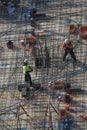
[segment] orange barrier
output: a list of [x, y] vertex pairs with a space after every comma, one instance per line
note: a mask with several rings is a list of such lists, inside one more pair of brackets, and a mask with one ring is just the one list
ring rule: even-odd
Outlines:
[[74, 26], [73, 24], [69, 26], [69, 33], [72, 34], [76, 31], [77, 27], [76, 29], [75, 24]]
[[64, 87], [64, 83], [65, 85], [64, 81], [57, 81], [53, 83], [48, 87], [55, 89], [56, 88], [60, 88]]
[[27, 42], [35, 42], [36, 40], [37, 39], [33, 36], [29, 37], [26, 37], [25, 40]]
[[59, 80], [61, 81], [57, 81], [56, 80], [55, 85], [58, 85], [61, 86], [59, 85], [64, 86], [64, 81]]
[[80, 33], [79, 31], [80, 38], [81, 38], [85, 40], [87, 40], [87, 26], [81, 26], [80, 29]]

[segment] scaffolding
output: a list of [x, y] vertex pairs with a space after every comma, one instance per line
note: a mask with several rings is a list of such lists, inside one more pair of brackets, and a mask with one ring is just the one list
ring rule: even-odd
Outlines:
[[[13, 0], [13, 4], [15, 4], [12, 14], [9, 13], [8, 5], [3, 5], [2, 1], [0, 4], [0, 67], [0, 130], [87, 130], [87, 116], [86, 112], [87, 106], [86, 94], [87, 88], [87, 47], [86, 43], [87, 37], [87, 24], [86, 26], [87, 18], [86, 11], [87, 4], [87, 0], [23, 0], [17, 1]], [[31, 90], [28, 94], [28, 99], [23, 97], [22, 88], [19, 90], [19, 86], [28, 86], [25, 81], [23, 72], [22, 68], [23, 66], [23, 62], [26, 57], [29, 61], [29, 65], [33, 67], [33, 71], [31, 74], [32, 79], [35, 86], [40, 85], [40, 89], [35, 90]], [[68, 56], [65, 63], [62, 62], [63, 52], [61, 45], [66, 38], [70, 38], [73, 42], [74, 46], [74, 50], [77, 60], [76, 65], [73, 61], [70, 56]], [[33, 8], [37, 9], [37, 13], [32, 18], [30, 13]], [[69, 100], [67, 102], [67, 95]], [[23, 43], [20, 42], [22, 39]], [[32, 38], [29, 37], [32, 35]], [[11, 41], [11, 44], [8, 42]], [[69, 85], [69, 88], [66, 87]]]

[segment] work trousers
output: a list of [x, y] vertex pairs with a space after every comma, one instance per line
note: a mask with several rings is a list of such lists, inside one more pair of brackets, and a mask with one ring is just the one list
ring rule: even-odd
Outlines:
[[65, 50], [65, 52], [63, 56], [63, 60], [64, 62], [66, 57], [69, 53], [70, 54], [72, 58], [76, 61], [76, 57], [73, 51], [73, 49], [71, 50]]
[[29, 73], [26, 73], [25, 76], [25, 82], [30, 83], [30, 87], [32, 84], [32, 82], [31, 77]]

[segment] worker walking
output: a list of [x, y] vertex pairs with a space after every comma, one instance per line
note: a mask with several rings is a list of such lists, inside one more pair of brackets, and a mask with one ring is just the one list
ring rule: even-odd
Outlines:
[[32, 82], [30, 73], [28, 73], [33, 71], [33, 70], [28, 64], [28, 60], [26, 58], [24, 61], [23, 68], [23, 72], [25, 75], [25, 82], [30, 83], [30, 86], [32, 86]]
[[73, 51], [73, 44], [71, 40], [67, 39], [65, 39], [65, 40], [62, 44], [62, 49], [64, 49], [64, 50], [63, 60], [64, 62], [66, 57], [69, 53], [71, 56], [74, 60], [75, 61], [76, 61], [76, 57]]

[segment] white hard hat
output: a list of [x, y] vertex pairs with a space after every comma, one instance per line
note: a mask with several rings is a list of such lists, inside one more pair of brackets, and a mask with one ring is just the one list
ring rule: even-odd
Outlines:
[[24, 63], [28, 63], [28, 59], [26, 59], [25, 58]]
[[69, 39], [65, 39], [64, 44], [67, 44], [71, 41]]
[[20, 40], [20, 43], [23, 43], [24, 41], [25, 40]]

